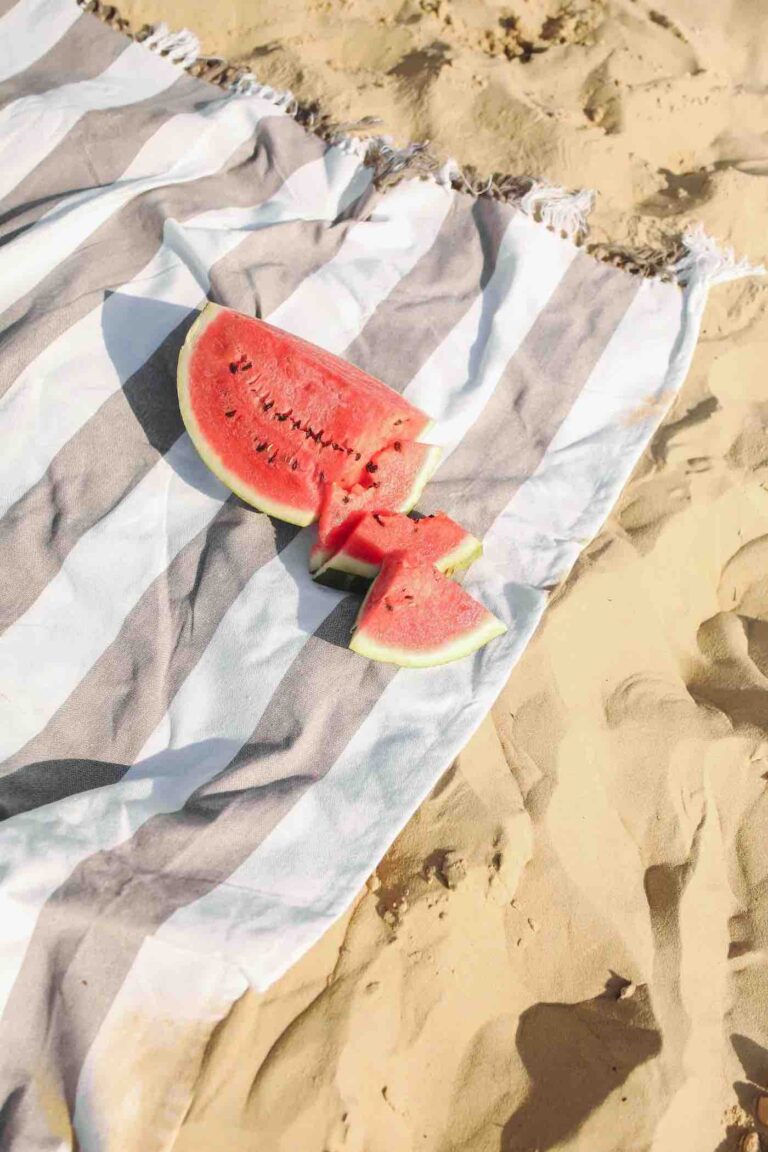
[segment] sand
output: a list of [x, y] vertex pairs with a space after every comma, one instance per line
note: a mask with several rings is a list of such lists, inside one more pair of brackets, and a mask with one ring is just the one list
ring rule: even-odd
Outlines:
[[[753, 1125], [759, 1087], [768, 1088], [768, 437], [768, 285], [749, 279], [714, 290], [690, 378], [603, 530], [578, 563], [485, 725], [407, 827], [343, 921], [266, 995], [248, 994], [237, 1004], [200, 1059], [194, 1100], [174, 1152], [545, 1152], [727, 1151]], [[489, 172], [527, 173], [600, 192], [591, 239], [653, 243], [693, 218], [755, 260], [768, 258], [768, 11], [761, 0], [607, 0], [506, 0], [355, 0], [314, 3], [303, 0], [127, 0], [121, 8], [135, 23], [160, 19], [196, 30], [206, 50], [248, 64], [266, 81], [316, 100], [339, 121], [378, 114], [396, 140], [430, 139], [436, 151]]]

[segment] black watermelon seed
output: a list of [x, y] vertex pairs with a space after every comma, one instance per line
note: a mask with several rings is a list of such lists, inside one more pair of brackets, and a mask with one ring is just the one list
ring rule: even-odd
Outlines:
[[263, 452], [268, 446], [266, 440], [258, 444], [256, 448], [256, 452]]
[[232, 374], [236, 374], [238, 370], [238, 366], [235, 362], [231, 362], [229, 366], [229, 369]]
[[294, 459], [291, 465], [291, 469], [295, 472], [298, 468], [298, 460]]
[[355, 453], [355, 457], [356, 461], [359, 461], [361, 459], [361, 455], [360, 453], [356, 451]]
[[342, 503], [347, 505], [350, 501], [350, 497], [346, 494], [342, 499]]
[[394, 422], [394, 426], [398, 426], [403, 423], [403, 419], [399, 418]]
[[274, 405], [274, 401], [268, 401], [263, 404], [264, 411], [269, 411]]
[[373, 516], [374, 520], [381, 526], [384, 526], [384, 521], [379, 513], [374, 513]]
[[373, 474], [378, 471], [378, 466], [372, 462], [369, 462], [366, 466], [366, 471]]
[[232, 409], [233, 410], [227, 410], [224, 415], [228, 418], [233, 418], [236, 414], [236, 410]]

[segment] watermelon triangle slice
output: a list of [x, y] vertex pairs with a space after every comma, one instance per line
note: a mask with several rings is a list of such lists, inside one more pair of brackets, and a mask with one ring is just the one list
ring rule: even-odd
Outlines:
[[349, 590], [366, 590], [367, 583], [377, 575], [383, 561], [388, 555], [404, 552], [411, 564], [434, 564], [440, 571], [451, 574], [472, 564], [482, 553], [482, 543], [441, 511], [431, 516], [414, 519], [399, 513], [370, 513], [363, 516], [341, 547], [316, 574], [316, 579], [333, 587]]
[[506, 626], [463, 588], [432, 565], [412, 563], [401, 553], [385, 559], [380, 572], [361, 606], [350, 647], [359, 654], [373, 660], [408, 667], [427, 667], [454, 661], [469, 655], [506, 631]]
[[392, 512], [407, 513], [414, 507], [437, 466], [442, 452], [440, 447], [419, 442], [398, 440], [372, 458], [365, 470], [365, 482], [346, 489], [339, 484], [329, 485], [324, 496], [318, 527], [318, 539], [310, 554], [310, 570], [314, 573], [319, 572], [338, 551], [366, 514]]
[[348, 489], [361, 482], [374, 455], [395, 442], [405, 444], [417, 438], [429, 425], [429, 418], [392, 389], [351, 364], [278, 328], [210, 302], [190, 329], [178, 360], [177, 380], [181, 414], [192, 441], [208, 467], [243, 500], [274, 517], [304, 526], [318, 518], [325, 489], [334, 483]]

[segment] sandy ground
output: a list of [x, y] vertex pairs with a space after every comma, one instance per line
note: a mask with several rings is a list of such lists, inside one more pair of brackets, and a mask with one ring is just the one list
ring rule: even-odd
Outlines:
[[[768, 1088], [768, 384], [768, 285], [745, 281], [714, 291], [691, 377], [600, 536], [583, 557], [483, 728], [394, 845], [349, 915], [269, 993], [240, 1001], [205, 1053], [195, 1100], [174, 1152], [541, 1152], [552, 1148], [598, 1152], [726, 1152], [752, 1124], [758, 1085]], [[768, 258], [768, 10], [763, 0], [606, 0], [334, 0], [126, 0], [121, 9], [135, 22], [160, 19], [198, 31], [206, 51], [249, 64], [264, 80], [321, 103], [338, 120], [378, 114], [398, 141], [430, 138], [436, 150], [482, 170], [532, 174], [600, 191], [592, 239], [651, 241], [693, 218], [755, 260]]]

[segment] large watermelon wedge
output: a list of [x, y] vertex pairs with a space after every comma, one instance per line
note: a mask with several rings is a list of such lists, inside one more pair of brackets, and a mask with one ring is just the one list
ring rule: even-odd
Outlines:
[[339, 549], [316, 574], [316, 579], [333, 587], [353, 591], [366, 591], [367, 585], [378, 573], [384, 560], [395, 553], [404, 553], [411, 564], [433, 564], [442, 572], [449, 574], [468, 567], [480, 556], [483, 547], [480, 541], [443, 513], [417, 519], [395, 513], [372, 513], [363, 517]]
[[323, 501], [318, 526], [318, 539], [310, 554], [310, 570], [314, 573], [319, 571], [342, 547], [346, 539], [367, 513], [408, 512], [414, 507], [440, 459], [441, 449], [437, 446], [418, 442], [396, 441], [392, 446], [375, 455], [367, 466], [363, 483], [357, 484], [350, 489], [334, 484], [328, 486]]
[[506, 631], [505, 626], [462, 587], [432, 565], [409, 563], [406, 555], [399, 553], [385, 560], [361, 607], [350, 646], [357, 653], [370, 659], [410, 667], [427, 667], [454, 661], [472, 653]]
[[333, 482], [349, 489], [361, 480], [372, 457], [393, 442], [405, 443], [416, 439], [428, 426], [429, 418], [386, 385], [339, 358], [269, 324], [209, 302], [189, 332], [179, 358], [177, 377], [181, 414], [192, 441], [209, 468], [242, 499], [268, 514], [298, 525], [307, 525], [318, 517], [325, 488]]

